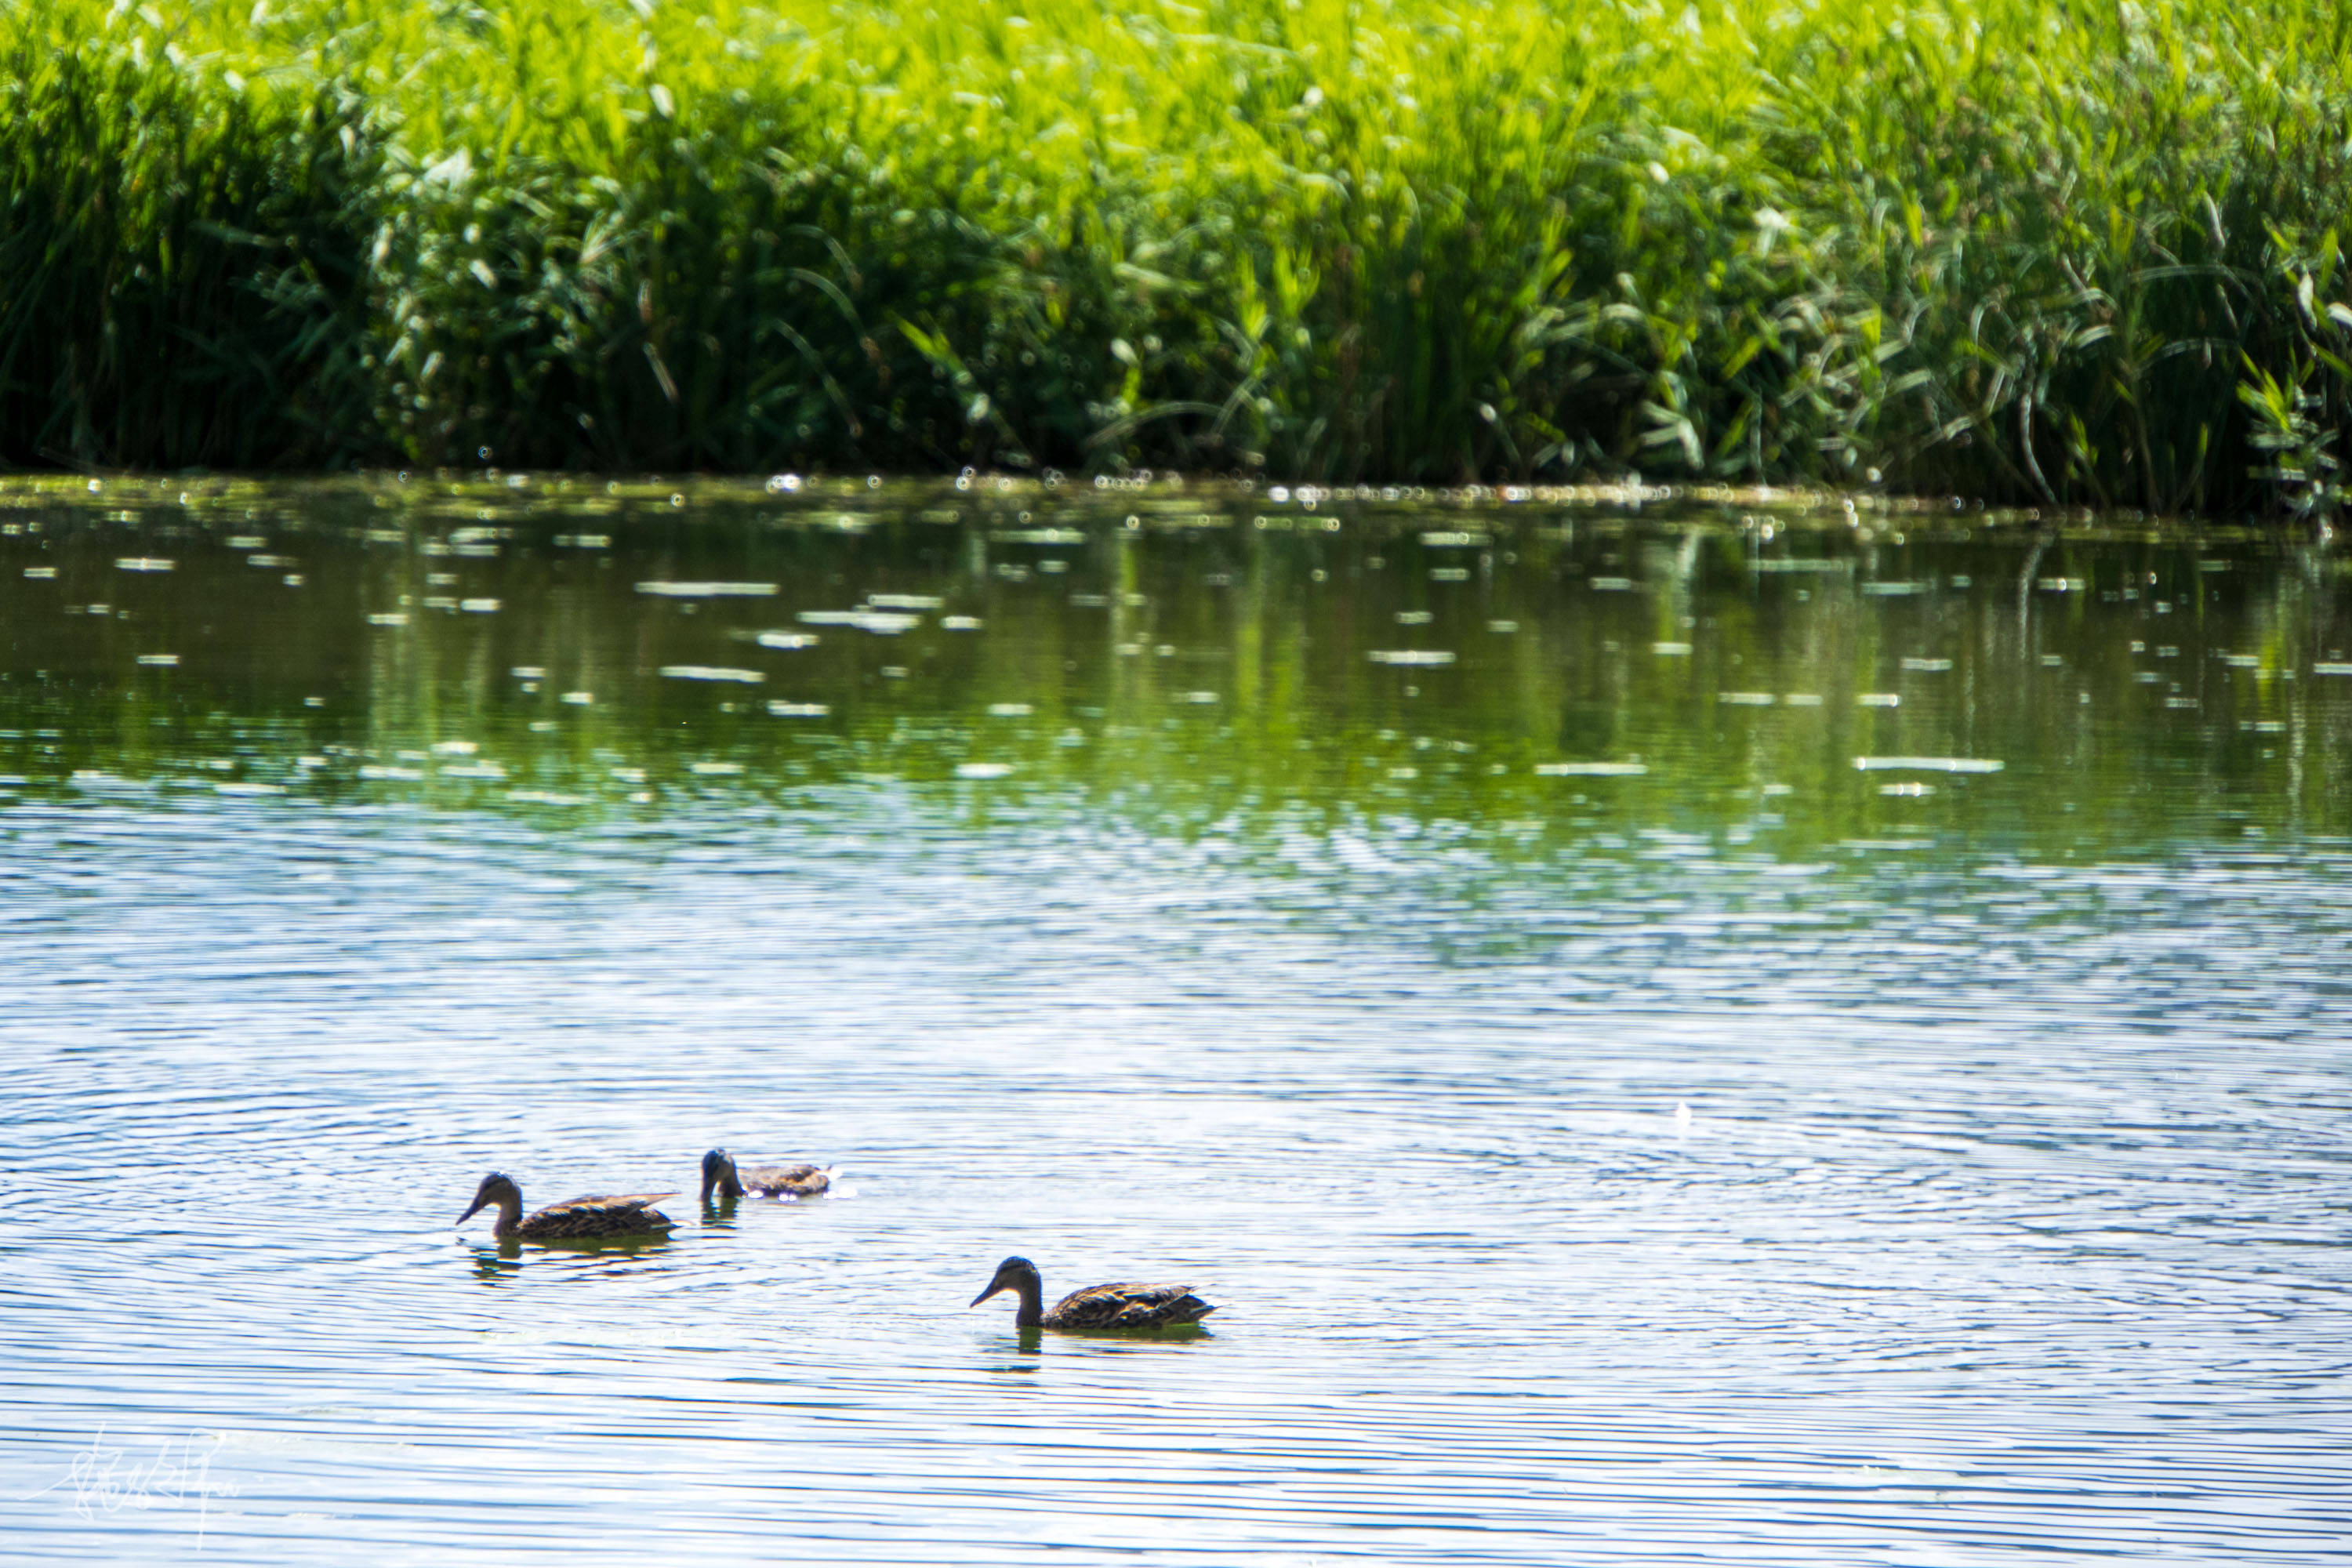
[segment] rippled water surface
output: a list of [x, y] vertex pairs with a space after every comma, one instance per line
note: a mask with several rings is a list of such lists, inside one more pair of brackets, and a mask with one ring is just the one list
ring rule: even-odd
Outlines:
[[[0, 1512], [9, 1558], [106, 1561], [1307, 1563], [2331, 1562], [2352, 1549], [2352, 579], [2340, 554], [2246, 537], [1912, 511], [1814, 514], [1756, 504], [1089, 490], [700, 489], [386, 481], [308, 488], [53, 484], [0, 495], [0, 1142], [7, 1171]], [[1001, 1257], [1035, 1258], [1051, 1293], [1107, 1279], [1187, 1279], [1223, 1310], [1189, 1342], [1018, 1336], [1004, 1300], [965, 1309]], [[683, 1187], [670, 1239], [625, 1249], [509, 1249], [454, 1219], [494, 1166], [531, 1200]], [[837, 1165], [832, 1198], [697, 1210], [698, 1157], [713, 1145]]]

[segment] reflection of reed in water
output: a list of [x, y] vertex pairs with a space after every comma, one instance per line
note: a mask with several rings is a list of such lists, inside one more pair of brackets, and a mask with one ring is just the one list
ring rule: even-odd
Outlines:
[[[592, 534], [546, 483], [414, 485], [383, 496], [187, 479], [163, 492], [110, 480], [76, 502], [0, 485], [0, 509], [40, 530], [0, 538], [0, 616], [16, 640], [0, 665], [0, 798], [125, 796], [160, 786], [267, 811], [280, 796], [334, 805], [397, 803], [498, 814], [568, 833], [652, 815], [733, 833], [741, 806], [770, 795], [929, 812], [1061, 805], [1186, 836], [1229, 822], [1243, 850], [1294, 864], [1299, 824], [1367, 812], [1412, 830], [1465, 823], [1496, 854], [1524, 862], [1665, 828], [1800, 858], [1996, 828], [2025, 851], [2124, 856], [2214, 830], [2199, 803], [2226, 793], [2262, 831], [2340, 833], [2352, 818], [2352, 699], [2341, 576], [2194, 534], [2037, 537], [1996, 522], [1928, 534], [1902, 513], [1608, 514], [1600, 509], [1418, 514], [1370, 508], [1310, 514], [1192, 489], [1072, 507], [1030, 489], [971, 493], [945, 510], [894, 487], [789, 518], [723, 484], [602, 498]], [[1857, 775], [1856, 757], [1958, 758], [1978, 767], [1917, 783]], [[673, 550], [679, 510], [729, 552]], [[1015, 584], [994, 568], [1052, 556], [1069, 572]], [[2042, 780], [2074, 780], [2074, 810]], [[1468, 581], [1432, 575], [1478, 555]], [[2184, 787], [2147, 792], [2150, 767]], [[225, 745], [215, 713], [247, 737]]]

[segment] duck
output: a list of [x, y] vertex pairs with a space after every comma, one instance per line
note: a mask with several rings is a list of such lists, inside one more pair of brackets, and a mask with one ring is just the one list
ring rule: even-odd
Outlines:
[[984, 1289], [969, 1305], [975, 1306], [1002, 1291], [1015, 1291], [1020, 1303], [1014, 1321], [1016, 1328], [1086, 1331], [1157, 1330], [1193, 1325], [1218, 1308], [1194, 1295], [1189, 1284], [1110, 1283], [1086, 1288], [1064, 1297], [1049, 1310], [1042, 1310], [1042, 1279], [1032, 1261], [1016, 1255], [1002, 1261]]
[[470, 1205], [457, 1223], [461, 1225], [480, 1210], [496, 1204], [499, 1211], [492, 1234], [499, 1241], [585, 1239], [660, 1233], [673, 1227], [674, 1222], [650, 1205], [676, 1193], [573, 1198], [541, 1209], [524, 1218], [520, 1188], [512, 1178], [495, 1170], [483, 1179]]
[[740, 1172], [733, 1158], [723, 1148], [708, 1151], [702, 1161], [701, 1201], [708, 1205], [712, 1200], [714, 1191], [726, 1199], [739, 1198], [748, 1190], [768, 1197], [806, 1198], [823, 1194], [830, 1188], [830, 1171], [806, 1163], [756, 1167]]

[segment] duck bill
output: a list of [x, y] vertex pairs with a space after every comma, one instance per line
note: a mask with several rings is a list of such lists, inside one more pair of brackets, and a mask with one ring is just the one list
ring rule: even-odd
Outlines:
[[472, 1205], [455, 1223], [459, 1226], [488, 1205], [490, 1199], [478, 1195]]
[[975, 1307], [1008, 1288], [1002, 1280], [995, 1280], [979, 1295], [974, 1298], [968, 1307]]

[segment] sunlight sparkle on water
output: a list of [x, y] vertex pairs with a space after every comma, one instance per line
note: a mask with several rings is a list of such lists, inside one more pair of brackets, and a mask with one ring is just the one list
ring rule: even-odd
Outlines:
[[[285, 486], [183, 477], [0, 487], [0, 859], [13, 1419], [0, 1435], [0, 1530], [24, 1560], [744, 1562], [1289, 1563], [2335, 1562], [2351, 1489], [2345, 1037], [2352, 1034], [2352, 580], [2329, 551], [2230, 532], [1626, 499], [1406, 501], [1321, 486], [1269, 498], [1126, 479], [1065, 508], [1039, 483], [600, 486], [591, 511], [506, 479]], [[1048, 1297], [1103, 1279], [1187, 1281], [1220, 1309], [1192, 1340], [1026, 1337], [971, 1296], [1008, 1254], [1036, 1262]], [[455, 1216], [492, 1169], [542, 1205], [578, 1193], [667, 1193], [667, 1236], [600, 1248], [501, 1247]], [[822, 1199], [697, 1204], [701, 1152], [857, 1171]], [[248, 563], [272, 538], [301, 555], [303, 594]]]

